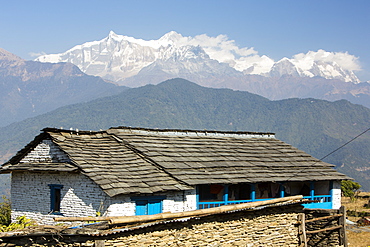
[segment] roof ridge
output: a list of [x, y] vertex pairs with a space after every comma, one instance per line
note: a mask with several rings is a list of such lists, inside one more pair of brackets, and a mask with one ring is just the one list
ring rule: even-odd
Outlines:
[[104, 133], [107, 131], [105, 130], [94, 131], [90, 130], [80, 130], [76, 128], [75, 130], [71, 128], [71, 129], [68, 130], [68, 129], [46, 127], [47, 128], [42, 129], [42, 131], [47, 132], [59, 133], [63, 133], [84, 134], [89, 134], [93, 135], [99, 133]]
[[165, 129], [155, 128], [134, 127], [128, 126], [118, 126], [116, 127], [110, 127], [109, 129], [96, 131], [88, 130], [71, 129], [67, 129], [47, 127], [41, 130], [45, 132], [50, 132], [59, 133], [61, 132], [77, 134], [77, 133], [82, 134], [91, 134], [91, 135], [99, 133], [107, 133], [111, 130], [118, 130], [122, 129], [132, 131], [156, 132], [158, 134], [171, 134], [177, 133], [197, 135], [218, 135], [216, 134], [225, 135], [234, 135], [238, 136], [245, 135], [252, 135], [267, 137], [275, 137], [275, 132], [267, 132], [245, 131], [237, 131], [223, 130], [225, 131], [217, 130], [209, 130], [205, 129], [201, 130], [193, 129], [179, 129], [163, 128]]
[[205, 130], [183, 129], [171, 129], [167, 128], [163, 129], [155, 128], [131, 127], [123, 126], [119, 126], [117, 127], [112, 127], [107, 130], [107, 131], [112, 130], [120, 130], [120, 129], [132, 131], [154, 132], [158, 134], [182, 133], [189, 134], [189, 133], [197, 135], [201, 134], [202, 135], [209, 135], [207, 134], [216, 135], [218, 134], [223, 135], [234, 135], [238, 136], [245, 135], [252, 135], [267, 137], [275, 137], [275, 133], [271, 132], [263, 132], [241, 131], [232, 131], [226, 130], [222, 131], [218, 130], [211, 130], [203, 129]]

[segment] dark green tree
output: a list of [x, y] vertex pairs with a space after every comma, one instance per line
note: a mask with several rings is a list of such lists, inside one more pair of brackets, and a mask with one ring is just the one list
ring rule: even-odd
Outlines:
[[361, 186], [359, 183], [349, 180], [343, 180], [341, 183], [341, 188], [342, 192], [345, 197], [350, 197], [352, 201], [354, 200], [358, 193]]

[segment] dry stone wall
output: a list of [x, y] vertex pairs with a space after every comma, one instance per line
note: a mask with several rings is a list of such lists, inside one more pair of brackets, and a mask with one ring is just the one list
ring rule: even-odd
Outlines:
[[[340, 240], [340, 236], [339, 229], [335, 229], [337, 230], [326, 231], [313, 234], [308, 234], [307, 236], [309, 240], [308, 242], [308, 246], [326, 247], [329, 246], [340, 246], [341, 241]], [[306, 223], [306, 231], [312, 231], [339, 226], [338, 217], [335, 218], [332, 218]], [[305, 210], [306, 220], [338, 214], [338, 210], [328, 210], [313, 209], [309, 210]]]
[[168, 222], [128, 231], [102, 236], [93, 235], [89, 236], [78, 235], [72, 236], [63, 235], [57, 236], [28, 237], [11, 239], [6, 240], [7, 244], [0, 245], [9, 247], [18, 245], [29, 246], [107, 246], [111, 247], [116, 246], [211, 246], [247, 246], [251, 247], [258, 246], [298, 246], [299, 244], [297, 220], [299, 212], [302, 212], [302, 207], [298, 205], [282, 206], [283, 207], [266, 208], [255, 211], [240, 211], [231, 213], [212, 215], [204, 217], [191, 219], [186, 221]]

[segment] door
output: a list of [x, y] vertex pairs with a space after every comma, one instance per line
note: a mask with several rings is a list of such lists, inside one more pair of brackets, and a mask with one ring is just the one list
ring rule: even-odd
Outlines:
[[136, 210], [135, 215], [150, 215], [155, 214], [162, 213], [162, 202], [165, 197], [136, 197], [131, 199], [134, 200], [136, 205]]

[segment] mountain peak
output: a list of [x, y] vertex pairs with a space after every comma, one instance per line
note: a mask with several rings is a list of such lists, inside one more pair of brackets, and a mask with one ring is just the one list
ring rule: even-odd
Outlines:
[[9, 52], [4, 49], [0, 48], [0, 60], [15, 61], [24, 61], [23, 59], [19, 57], [14, 54]]
[[108, 35], [108, 37], [113, 37], [111, 38], [116, 37], [118, 36], [115, 32], [111, 30]]
[[[157, 78], [157, 82], [182, 75], [192, 75], [190, 79], [197, 82], [204, 79], [207, 73], [211, 78], [222, 76], [234, 76], [235, 72], [242, 72], [245, 74], [278, 77], [285, 75], [292, 75], [300, 77], [313, 77], [318, 76], [328, 79], [335, 79], [347, 82], [359, 83], [358, 79], [352, 71], [359, 70], [360, 67], [355, 57], [349, 54], [340, 52], [327, 52], [323, 50], [311, 51], [295, 55], [291, 58], [284, 58], [277, 62], [265, 55], [260, 56], [253, 49], [241, 48], [237, 47], [233, 41], [229, 40], [226, 36], [210, 37], [204, 34], [193, 37], [185, 37], [175, 31], [170, 31], [157, 40], [145, 40], [117, 34], [110, 30], [108, 37], [98, 41], [88, 42], [77, 46], [62, 54], [43, 55], [35, 60], [43, 62], [70, 62], [75, 64], [84, 72], [88, 74], [98, 76], [121, 83], [128, 78], [138, 75], [142, 70], [150, 71], [154, 68], [153, 64], [160, 64], [164, 61], [174, 61], [170, 64], [163, 64], [160, 74], [166, 75], [162, 78]], [[224, 68], [220, 69], [220, 63]]]
[[171, 31], [167, 33], [160, 38], [159, 41], [169, 41], [176, 42], [183, 38], [183, 36], [175, 31]]

